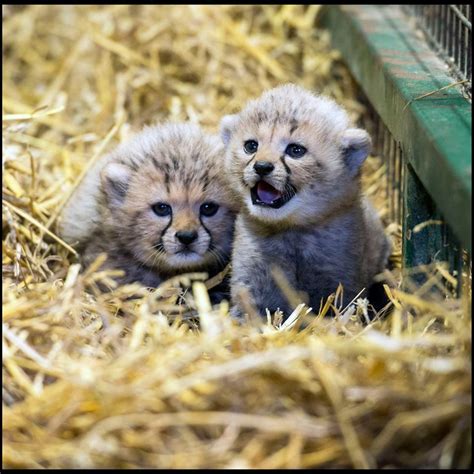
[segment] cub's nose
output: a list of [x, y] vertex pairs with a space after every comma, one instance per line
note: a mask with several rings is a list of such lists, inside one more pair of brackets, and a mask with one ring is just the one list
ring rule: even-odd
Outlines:
[[186, 245], [190, 244], [195, 241], [198, 236], [198, 235], [197, 231], [193, 230], [194, 231], [178, 231], [176, 234], [177, 239], [182, 243]]
[[254, 169], [258, 175], [263, 176], [267, 175], [273, 171], [275, 166], [271, 163], [267, 161], [256, 161], [254, 164]]

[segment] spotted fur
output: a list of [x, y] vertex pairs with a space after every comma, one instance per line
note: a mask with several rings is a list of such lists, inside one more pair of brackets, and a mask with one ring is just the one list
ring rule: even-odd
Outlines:
[[[236, 209], [235, 201], [229, 194], [222, 168], [224, 157], [224, 150], [219, 137], [205, 134], [198, 126], [190, 124], [166, 124], [147, 128], [119, 146], [89, 171], [81, 185], [76, 191], [62, 215], [61, 234], [66, 241], [78, 244], [85, 264], [90, 263], [101, 251], [108, 254], [108, 266], [126, 271], [122, 283], [137, 281], [154, 288], [166, 278], [188, 271], [205, 271], [211, 276], [222, 270], [229, 261]], [[187, 248], [176, 236], [180, 232], [197, 232], [197, 238]], [[204, 216], [200, 211], [202, 204], [210, 202], [220, 205], [214, 216]], [[156, 203], [165, 203], [171, 207], [170, 215], [160, 216], [152, 209]]]
[[[264, 316], [266, 307], [272, 311], [279, 308], [288, 314], [291, 308], [272, 279], [271, 268], [274, 264], [284, 271], [289, 282], [298, 290], [306, 294], [307, 302], [314, 308], [319, 309], [321, 300], [337, 289], [339, 282], [344, 286], [344, 302], [348, 303], [361, 290], [370, 286], [375, 275], [383, 270], [387, 262], [390, 246], [376, 212], [360, 192], [360, 168], [370, 150], [371, 139], [365, 130], [351, 128], [346, 111], [332, 100], [316, 95], [298, 86], [287, 84], [267, 91], [259, 98], [250, 102], [239, 114], [223, 117], [221, 124], [221, 135], [226, 147], [226, 166], [232, 189], [243, 207], [236, 221], [231, 288], [235, 314], [240, 314], [239, 295], [243, 287], [249, 290], [260, 313]], [[278, 208], [255, 204], [251, 191], [262, 179], [288, 201]], [[307, 152], [301, 158], [293, 158], [287, 153], [289, 144], [295, 143], [304, 146]], [[274, 168], [270, 174], [260, 177], [254, 168], [255, 162], [270, 162]], [[253, 154], [247, 153], [243, 146], [248, 139], [258, 141], [258, 150]]]

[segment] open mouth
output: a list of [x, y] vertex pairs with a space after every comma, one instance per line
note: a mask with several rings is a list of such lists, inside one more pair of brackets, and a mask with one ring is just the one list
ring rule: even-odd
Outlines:
[[294, 186], [290, 185], [285, 186], [285, 190], [283, 192], [278, 190], [265, 181], [261, 180], [251, 189], [251, 195], [252, 203], [256, 205], [274, 208], [279, 208], [286, 204], [296, 194], [296, 190]]

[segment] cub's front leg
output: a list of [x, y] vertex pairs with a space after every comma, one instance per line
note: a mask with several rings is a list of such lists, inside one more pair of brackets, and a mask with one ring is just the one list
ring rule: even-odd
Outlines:
[[[238, 232], [234, 244], [232, 265], [231, 288], [231, 298], [233, 306], [231, 313], [235, 318], [242, 318], [246, 312], [246, 302], [254, 306], [262, 318], [266, 318], [266, 307], [272, 313], [278, 309], [282, 310], [286, 316], [291, 312], [291, 308], [272, 277], [271, 270], [273, 265], [279, 267], [288, 275], [288, 271], [291, 266], [290, 262], [283, 262], [280, 255], [269, 253], [262, 248], [265, 244], [264, 240], [253, 239], [244, 232]], [[292, 278], [288, 276], [288, 280], [292, 283]]]

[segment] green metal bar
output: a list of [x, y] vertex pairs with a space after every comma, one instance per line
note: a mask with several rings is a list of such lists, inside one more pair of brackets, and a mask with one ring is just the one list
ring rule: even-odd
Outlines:
[[356, 79], [394, 138], [400, 143], [404, 156], [463, 246], [471, 252], [471, 106], [464, 98], [458, 87], [452, 87], [418, 100], [418, 97], [453, 83], [453, 79], [447, 75], [445, 65], [415, 33], [407, 23], [407, 18], [397, 6], [340, 5], [327, 6], [323, 9], [321, 21], [331, 32], [333, 44], [341, 53]]
[[[406, 199], [404, 200], [403, 227], [405, 230], [402, 251], [404, 266], [412, 267], [426, 264], [430, 264], [437, 261], [447, 261], [449, 257], [448, 253], [443, 241], [443, 231], [440, 222], [440, 216], [436, 209], [432, 200], [424, 189], [410, 165], [406, 165], [404, 176], [404, 188], [406, 191]], [[425, 280], [425, 275], [421, 274], [411, 278], [421, 284]], [[423, 225], [424, 222], [431, 222], [431, 224]]]
[[[404, 179], [403, 185], [407, 192], [406, 197], [403, 203], [404, 208], [403, 217], [403, 227], [406, 231], [402, 243], [403, 267], [416, 267], [437, 262], [447, 262], [449, 269], [457, 274], [457, 288], [453, 287], [449, 282], [445, 282], [452, 292], [460, 296], [462, 287], [463, 256], [461, 247], [456, 237], [452, 235], [449, 227], [442, 223], [442, 218], [432, 199], [426, 192], [410, 165], [406, 163], [403, 175]], [[419, 272], [411, 274], [410, 280], [420, 285], [426, 281], [427, 275], [421, 267]]]

